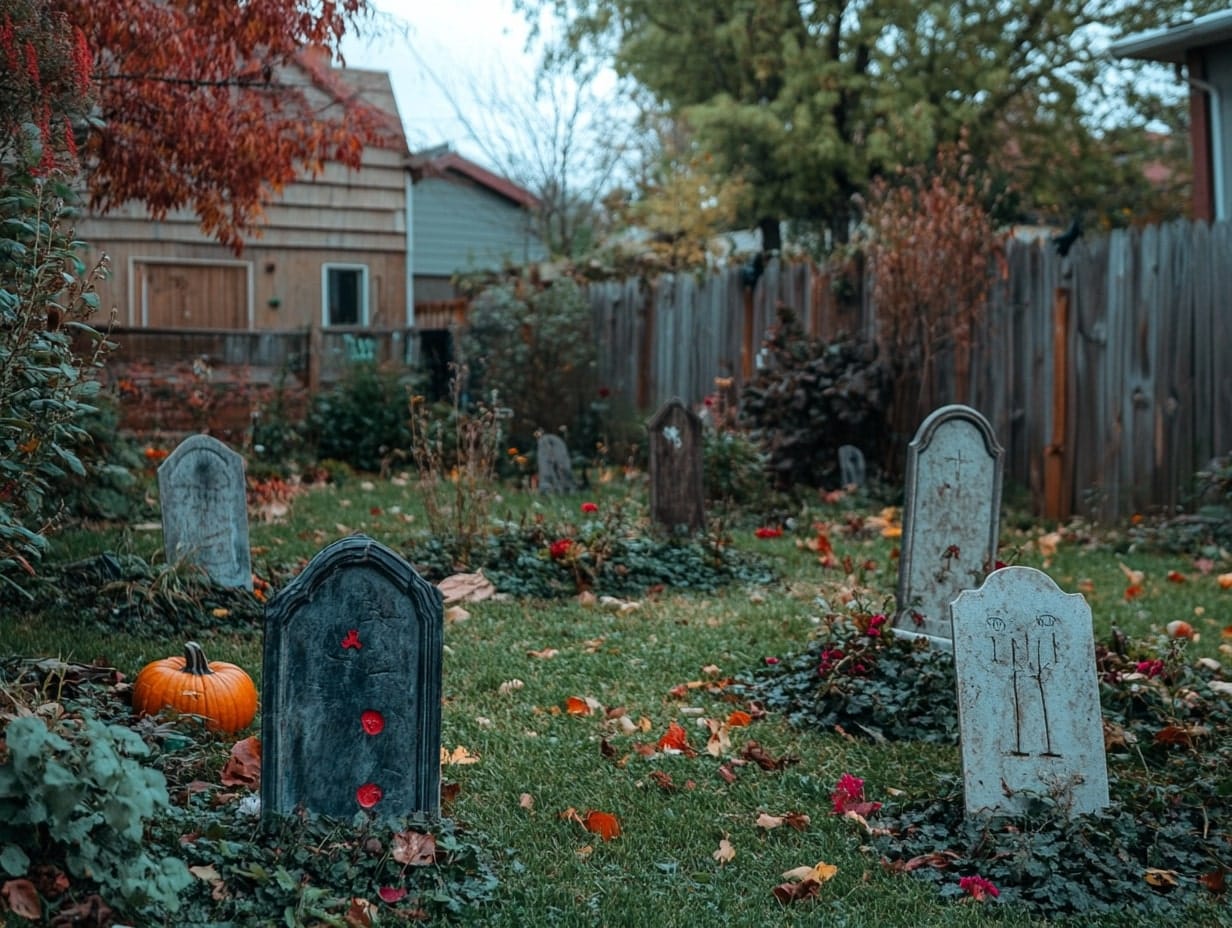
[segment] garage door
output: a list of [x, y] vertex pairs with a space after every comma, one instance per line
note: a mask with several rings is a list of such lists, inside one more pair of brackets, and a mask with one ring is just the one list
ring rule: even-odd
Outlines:
[[141, 286], [141, 314], [145, 325], [154, 328], [232, 329], [249, 328], [248, 297], [248, 266], [240, 264], [221, 265], [145, 263], [137, 265]]

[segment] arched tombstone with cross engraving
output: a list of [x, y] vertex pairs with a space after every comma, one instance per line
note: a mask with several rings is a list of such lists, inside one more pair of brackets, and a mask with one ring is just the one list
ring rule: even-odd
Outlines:
[[962, 590], [978, 586], [996, 562], [999, 528], [1003, 452], [988, 421], [977, 411], [964, 405], [949, 405], [933, 411], [920, 426], [908, 449], [895, 630], [897, 634], [922, 635], [948, 650], [950, 635], [949, 604]]

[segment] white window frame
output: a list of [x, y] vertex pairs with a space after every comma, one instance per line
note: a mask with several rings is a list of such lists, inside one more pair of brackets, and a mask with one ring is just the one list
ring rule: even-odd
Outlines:
[[354, 325], [368, 326], [370, 317], [370, 273], [368, 265], [351, 263], [324, 263], [322, 267], [321, 282], [321, 324], [323, 328], [333, 327], [329, 315], [329, 276], [331, 271], [360, 271], [359, 318]]

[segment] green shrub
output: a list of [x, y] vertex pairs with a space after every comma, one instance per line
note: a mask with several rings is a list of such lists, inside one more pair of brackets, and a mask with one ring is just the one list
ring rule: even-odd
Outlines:
[[583, 292], [571, 279], [563, 279], [522, 299], [509, 284], [487, 289], [472, 303], [468, 330], [460, 341], [461, 360], [470, 370], [471, 378], [466, 387], [471, 397], [484, 396], [513, 411], [508, 426], [511, 443], [520, 448], [532, 448], [535, 433], [565, 431], [570, 449], [591, 449], [601, 438], [601, 418], [604, 410], [597, 381], [597, 356], [591, 311]]
[[842, 338], [825, 344], [807, 337], [790, 308], [779, 307], [779, 324], [767, 340], [771, 363], [746, 385], [741, 396], [740, 421], [767, 454], [774, 483], [781, 489], [797, 485], [836, 489], [840, 484], [837, 455], [838, 447], [848, 443], [861, 449], [871, 462], [882, 442], [887, 397], [883, 367], [876, 360], [874, 348], [866, 343]]
[[703, 467], [705, 492], [708, 500], [746, 508], [759, 508], [765, 504], [771, 492], [770, 477], [767, 471], [766, 457], [756, 442], [743, 432], [728, 430], [706, 429], [703, 435]]
[[35, 865], [62, 865], [72, 876], [99, 884], [107, 898], [133, 912], [151, 904], [175, 911], [179, 905], [179, 894], [193, 882], [185, 863], [176, 857], [149, 854], [143, 843], [147, 824], [169, 812], [170, 805], [164, 776], [139, 762], [150, 751], [139, 735], [122, 725], [106, 724], [85, 713], [76, 717], [64, 716], [50, 726], [42, 718], [27, 716], [11, 719], [4, 732], [5, 757], [0, 766], [0, 868], [10, 877], [24, 877]]
[[378, 472], [392, 453], [409, 449], [411, 440], [408, 418], [409, 389], [406, 381], [396, 373], [382, 370], [373, 364], [354, 364], [344, 378], [327, 391], [319, 394], [314, 398], [307, 417], [306, 430], [308, 442], [320, 458], [341, 461], [361, 471]]

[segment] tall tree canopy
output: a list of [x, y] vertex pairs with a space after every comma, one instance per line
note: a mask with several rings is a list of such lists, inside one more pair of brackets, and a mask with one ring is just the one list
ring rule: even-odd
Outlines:
[[302, 89], [283, 82], [284, 67], [309, 46], [336, 53], [342, 36], [371, 12], [368, 0], [152, 0], [48, 0], [48, 6], [81, 31], [92, 55], [97, 107], [83, 154], [92, 206], [103, 211], [130, 200], [144, 201], [157, 219], [179, 207], [196, 211], [206, 232], [237, 249], [259, 220], [263, 202], [303, 170], [319, 169], [326, 159], [358, 166], [364, 143], [378, 137], [382, 116], [357, 103], [319, 113]]
[[[872, 176], [926, 160], [965, 130], [971, 154], [1018, 192], [1022, 206], [1061, 215], [1089, 207], [1091, 174], [1102, 182], [1124, 183], [1124, 158], [1103, 137], [1094, 117], [1114, 104], [1102, 98], [1113, 89], [1101, 80], [1101, 50], [1110, 30], [1114, 35], [1173, 17], [1176, 4], [1126, 4], [1120, 0], [964, 0], [925, 4], [914, 0], [714, 0], [666, 5], [658, 0], [518, 0], [529, 15], [549, 6], [565, 26], [559, 52], [609, 57], [619, 72], [643, 84], [664, 107], [684, 117], [729, 172], [741, 175], [754, 192], [749, 219], [788, 218], [828, 225], [838, 238], [845, 238], [852, 195], [865, 189]], [[1215, 4], [1199, 0], [1197, 13]]]

